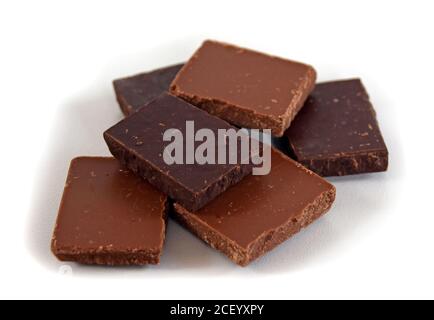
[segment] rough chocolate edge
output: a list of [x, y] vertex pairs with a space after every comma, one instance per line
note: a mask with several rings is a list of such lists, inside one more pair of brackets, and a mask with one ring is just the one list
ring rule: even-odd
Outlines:
[[213, 99], [201, 98], [195, 95], [189, 95], [180, 91], [178, 87], [173, 87], [171, 93], [211, 114], [231, 123], [239, 127], [262, 129], [271, 129], [274, 136], [278, 136], [282, 130], [283, 126], [283, 121], [282, 119], [260, 114], [252, 110], [245, 109], [235, 105], [227, 103], [217, 99]]
[[112, 252], [105, 249], [81, 252], [80, 249], [73, 249], [71, 248], [61, 249], [53, 248], [53, 253], [60, 261], [67, 262], [75, 262], [80, 264], [93, 265], [118, 266], [143, 265], [153, 264], [156, 265], [160, 263], [160, 258], [161, 252], [142, 251], [132, 252]]
[[293, 99], [285, 114], [277, 117], [258, 113], [252, 110], [244, 108], [238, 105], [227, 103], [218, 99], [204, 98], [184, 92], [177, 86], [177, 81], [189, 64], [187, 62], [174, 79], [170, 87], [170, 93], [208, 112], [209, 113], [229, 122], [234, 125], [241, 127], [257, 129], [271, 129], [273, 135], [277, 137], [282, 137], [298, 113], [302, 108], [309, 95], [314, 90], [316, 79], [316, 72], [314, 68], [308, 65], [304, 65], [307, 67], [307, 75], [305, 80], [297, 90]]
[[249, 247], [249, 254], [250, 260], [246, 262], [249, 263], [267, 253], [311, 224], [329, 211], [335, 201], [336, 195], [336, 190], [333, 185], [331, 189], [322, 193], [310, 204], [305, 208], [299, 218], [295, 218], [278, 228], [269, 232], [265, 233]]
[[178, 204], [175, 204], [174, 216], [177, 221], [202, 240], [213, 248], [223, 253], [231, 260], [235, 263], [244, 267], [273, 249], [291, 237], [329, 211], [336, 197], [336, 190], [332, 185], [329, 191], [324, 192], [305, 208], [298, 219], [292, 219], [281, 226], [264, 233], [248, 246], [248, 248], [243, 248], [205, 223], [195, 214], [188, 211]]
[[[295, 160], [299, 162], [304, 166], [314, 172], [323, 177], [343, 176], [367, 173], [383, 172], [388, 170], [389, 156], [387, 149], [380, 151], [373, 151], [360, 153], [349, 155], [339, 155], [321, 159], [298, 159], [295, 155]], [[295, 152], [291, 152], [294, 156]]]
[[[230, 187], [240, 182], [243, 178], [252, 173], [253, 165], [240, 165], [236, 166], [200, 192], [196, 193], [189, 190], [161, 171], [145, 160], [138, 160], [138, 155], [128, 151], [124, 146], [109, 134], [105, 131], [104, 136], [111, 153], [125, 166], [133, 172], [146, 180], [152, 185], [162, 192], [178, 202], [191, 211], [195, 212], [202, 208], [211, 201]], [[146, 162], [146, 167], [142, 164]]]
[[[58, 260], [66, 262], [66, 261], [75, 262], [82, 264], [97, 265], [106, 265], [110, 266], [121, 265], [136, 265], [159, 264], [163, 249], [166, 237], [169, 209], [171, 212], [171, 205], [168, 197], [165, 197], [163, 203], [163, 228], [161, 236], [161, 243], [158, 249], [142, 250], [136, 250], [114, 251], [112, 247], [101, 247], [96, 250], [84, 250], [77, 247], [59, 247], [57, 241], [58, 225], [59, 213], [56, 221], [51, 242], [51, 250]], [[77, 157], [72, 160], [67, 177], [68, 182], [69, 180], [73, 163], [84, 157]], [[60, 212], [64, 204], [65, 198], [63, 194], [58, 212]], [[64, 193], [69, 186], [67, 182], [65, 183]], [[107, 157], [96, 157], [99, 158], [109, 158]]]
[[278, 137], [282, 137], [290, 126], [292, 122], [295, 118], [299, 112], [304, 106], [307, 99], [314, 89], [316, 84], [317, 74], [314, 68], [308, 65], [307, 75], [304, 80], [301, 84], [293, 100], [293, 106], [290, 106], [287, 111], [282, 117], [284, 123], [283, 130], [275, 135]]

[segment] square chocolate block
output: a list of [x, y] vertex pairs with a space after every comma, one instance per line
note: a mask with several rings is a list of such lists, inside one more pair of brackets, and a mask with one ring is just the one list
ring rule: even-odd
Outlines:
[[386, 171], [388, 167], [388, 151], [379, 128], [375, 112], [368, 95], [360, 79], [351, 80], [339, 81], [318, 84], [308, 99], [305, 105], [287, 132], [292, 156], [303, 165], [322, 176], [341, 176], [355, 174]]
[[[176, 97], [164, 94], [152, 102], [105, 132], [104, 137], [112, 154], [123, 164], [138, 175], [148, 181], [159, 190], [192, 211], [200, 209], [231, 186], [237, 183], [252, 172], [253, 164], [242, 164], [241, 148], [237, 148], [237, 164], [227, 164], [209, 163], [199, 164], [194, 157], [196, 148], [203, 142], [198, 140], [191, 142], [195, 150], [187, 151], [186, 147], [189, 136], [187, 128], [187, 122], [193, 123], [194, 129], [193, 134], [203, 129], [211, 130], [216, 138], [220, 129], [227, 130], [236, 129], [226, 122], [203, 111]], [[176, 130], [183, 140], [181, 147], [182, 157], [182, 163], [168, 163], [166, 158], [170, 159], [174, 154], [167, 152], [167, 148], [173, 141], [164, 141], [164, 134]], [[191, 157], [193, 161], [187, 161]], [[217, 140], [215, 146], [218, 148]], [[215, 153], [219, 153], [216, 148]]]
[[179, 204], [175, 204], [175, 216], [178, 221], [210, 246], [224, 253], [234, 262], [242, 266], [246, 266], [254, 260], [265, 254], [310, 224], [328, 211], [331, 207], [335, 199], [336, 190], [331, 184], [279, 152], [273, 149], [271, 160], [272, 167], [270, 175], [260, 176], [249, 176], [238, 184], [227, 191], [198, 212], [193, 213], [184, 208]]
[[179, 64], [173, 66], [167, 67], [125, 78], [116, 80], [113, 83], [117, 99], [123, 113], [127, 116], [131, 114], [147, 104], [165, 92], [168, 92], [171, 83], [184, 64]]
[[234, 46], [213, 41], [206, 41], [180, 71], [171, 85], [171, 93], [239, 127], [259, 129], [271, 129], [274, 136], [282, 136], [304, 103], [308, 95], [313, 89], [316, 78], [316, 72], [312, 67], [304, 64], [271, 56]]
[[168, 201], [167, 197], [126, 169], [120, 166], [117, 160], [113, 158], [84, 157], [74, 159], [71, 164], [62, 200], [52, 241], [52, 251], [57, 258], [62, 261], [72, 261], [85, 264], [112, 265], [136, 265], [155, 264], [159, 263], [165, 236]]

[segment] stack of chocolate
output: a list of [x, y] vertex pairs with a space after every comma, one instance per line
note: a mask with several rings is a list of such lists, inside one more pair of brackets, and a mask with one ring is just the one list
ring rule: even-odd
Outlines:
[[[178, 65], [114, 81], [117, 98], [126, 118], [105, 132], [104, 137], [114, 158], [92, 157], [79, 157], [72, 161], [52, 241], [52, 251], [61, 260], [90, 264], [113, 265], [142, 265], [159, 263], [164, 244], [168, 216], [174, 218], [199, 238], [226, 255], [237, 264], [244, 266], [268, 252], [327, 212], [335, 200], [336, 189], [322, 177], [385, 171], [388, 165], [388, 153], [378, 125], [375, 112], [361, 81], [356, 79], [316, 84], [316, 72], [311, 66], [214, 41], [205, 41], [185, 65]], [[217, 134], [222, 129], [250, 128], [255, 129], [270, 129], [273, 136], [288, 140], [289, 149], [281, 151], [271, 147], [271, 172], [266, 175], [252, 175], [253, 166], [250, 161], [231, 164], [202, 163], [188, 162], [189, 154], [184, 154], [184, 163], [168, 163], [164, 149], [168, 142], [163, 138], [168, 130], [175, 130], [185, 136], [188, 122], [194, 122], [195, 130], [208, 129]]]

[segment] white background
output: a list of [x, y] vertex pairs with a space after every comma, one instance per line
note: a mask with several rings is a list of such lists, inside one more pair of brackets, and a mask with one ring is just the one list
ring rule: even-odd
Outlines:
[[[0, 243], [0, 298], [142, 298], [146, 299], [179, 298], [434, 298], [434, 275], [433, 142], [433, 51], [434, 10], [432, 1], [211, 1], [0, 1], [0, 106], [1, 110]], [[174, 223], [170, 224], [165, 252], [160, 266], [143, 268], [110, 268], [86, 267], [70, 264], [72, 275], [61, 275], [61, 265], [48, 251], [51, 234], [70, 159], [80, 155], [109, 155], [101, 133], [121, 118], [111, 85], [111, 79], [183, 61], [207, 38], [217, 39], [312, 64], [316, 67], [321, 81], [353, 77], [362, 78], [372, 98], [390, 153], [390, 172], [331, 180], [338, 189], [338, 199], [330, 214], [259, 261], [244, 270], [209, 248]]]

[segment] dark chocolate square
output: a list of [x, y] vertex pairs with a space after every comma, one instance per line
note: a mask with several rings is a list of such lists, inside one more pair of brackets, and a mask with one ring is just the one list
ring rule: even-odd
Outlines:
[[386, 171], [388, 167], [388, 151], [384, 141], [377, 121], [376, 114], [363, 85], [359, 79], [338, 81], [318, 84], [308, 99], [306, 103], [286, 133], [289, 140], [290, 151], [295, 160], [322, 176], [341, 176], [355, 174]]
[[[195, 130], [210, 129], [217, 136], [219, 129], [236, 129], [226, 122], [203, 111], [176, 97], [164, 94], [105, 132], [104, 136], [111, 152], [118, 160], [131, 170], [148, 181], [158, 189], [190, 210], [195, 211], [201, 208], [227, 189], [238, 182], [246, 176], [252, 173], [253, 165], [249, 164], [174, 164], [168, 165], [164, 159], [164, 150], [170, 143], [163, 140], [164, 133], [169, 129], [178, 129], [186, 138], [186, 121], [194, 121]], [[239, 147], [237, 157], [241, 160], [240, 149]], [[196, 141], [195, 146], [201, 143]]]
[[116, 80], [113, 83], [117, 99], [123, 113], [127, 116], [131, 114], [147, 104], [159, 96], [163, 93], [168, 91], [171, 83], [184, 64], [179, 64], [172, 66], [163, 68], [129, 77]]

